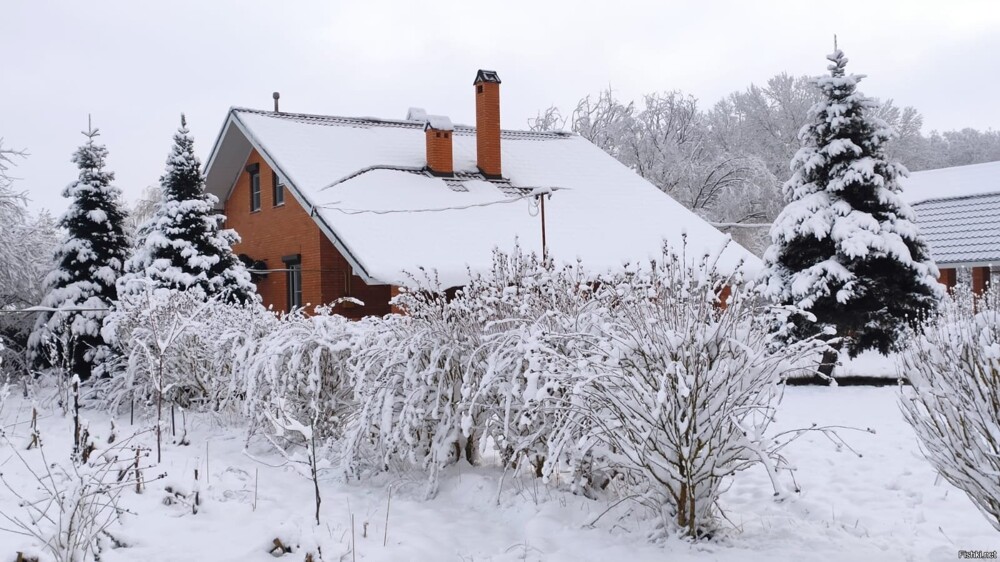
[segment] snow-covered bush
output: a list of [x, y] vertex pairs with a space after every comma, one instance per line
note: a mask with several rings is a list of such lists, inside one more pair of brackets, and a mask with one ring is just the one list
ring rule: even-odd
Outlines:
[[243, 305], [207, 298], [197, 289], [178, 291], [147, 286], [144, 292], [123, 295], [116, 309], [108, 318], [102, 332], [121, 357], [111, 378], [96, 383], [102, 397], [109, 409], [118, 410], [130, 404], [147, 404], [159, 400], [188, 408], [215, 410], [223, 408], [238, 409], [233, 394], [237, 379], [237, 365], [246, 346], [255, 343], [273, 328], [277, 321], [272, 313], [255, 303]]
[[[758, 301], [754, 287], [743, 284], [740, 271], [724, 276], [707, 256], [692, 265], [685, 256], [667, 248], [657, 261], [629, 268], [623, 275], [605, 278], [595, 295], [609, 313], [601, 337], [573, 377], [569, 412], [559, 430], [549, 439], [551, 448], [545, 471], [550, 476], [564, 468], [565, 459], [598, 458], [617, 475], [628, 489], [661, 514], [667, 527], [696, 538], [712, 534], [716, 525], [716, 505], [728, 476], [759, 463], [769, 472], [777, 494], [781, 489], [775, 474], [780, 462], [766, 434], [781, 395], [781, 378], [788, 359], [819, 344], [812, 339], [793, 346], [775, 346], [774, 313]], [[588, 477], [576, 467], [571, 467], [576, 477]]]
[[472, 314], [478, 315], [484, 324], [482, 340], [482, 372], [468, 378], [462, 394], [468, 396], [463, 427], [466, 433], [481, 432], [496, 446], [505, 465], [515, 466], [524, 461], [530, 462], [539, 476], [548, 450], [548, 439], [569, 405], [563, 402], [573, 374], [580, 368], [599, 333], [598, 326], [606, 318], [607, 310], [592, 296], [600, 278], [587, 272], [580, 263], [557, 265], [533, 255], [496, 253], [492, 271], [487, 275], [475, 277], [453, 302]]
[[148, 467], [139, 464], [144, 450], [136, 444], [137, 434], [102, 448], [92, 450], [89, 462], [49, 462], [45, 457], [43, 448], [39, 447], [38, 454], [42, 463], [38, 466], [19, 452], [20, 448], [4, 435], [3, 440], [34, 477], [33, 487], [9, 481], [0, 473], [0, 478], [9, 493], [18, 499], [20, 510], [0, 513], [6, 523], [1, 531], [26, 536], [31, 548], [24, 554], [58, 562], [85, 562], [101, 559], [101, 551], [128, 546], [111, 531], [126, 511], [120, 504], [120, 498], [125, 491], [136, 486], [135, 482], [143, 480], [139, 473]]
[[274, 419], [292, 419], [311, 428], [317, 439], [322, 440], [341, 437], [346, 417], [355, 410], [354, 391], [349, 364], [354, 336], [365, 329], [373, 320], [352, 321], [333, 313], [335, 307], [317, 307], [315, 316], [308, 316], [298, 309], [270, 323], [267, 333], [246, 342], [236, 358], [234, 369], [240, 373], [234, 380], [233, 395], [243, 397], [241, 411], [250, 424], [250, 431], [271, 431]]
[[903, 354], [903, 373], [912, 383], [912, 394], [904, 390], [901, 400], [904, 416], [914, 429], [926, 456], [944, 479], [964, 491], [995, 528], [1000, 531], [1000, 431], [1000, 288], [993, 286], [981, 297], [974, 297], [967, 287], [956, 289], [955, 295], [945, 300], [938, 314], [930, 319], [922, 335], [914, 336]]
[[[533, 255], [495, 253], [492, 271], [472, 277], [469, 284], [454, 292], [420, 289], [402, 293], [395, 302], [407, 315], [387, 318], [371, 325], [356, 339], [351, 363], [359, 413], [349, 423], [344, 457], [349, 469], [417, 466], [429, 472], [429, 495], [435, 492], [439, 469], [464, 457], [474, 465], [490, 443], [506, 466], [514, 466], [526, 460], [539, 472], [545, 457], [547, 435], [559, 410], [552, 401], [562, 395], [560, 379], [570, 372], [581, 311], [592, 305], [592, 286], [579, 266], [556, 266]], [[416, 287], [436, 287], [433, 277], [413, 282]]]
[[379, 322], [356, 341], [352, 358], [358, 410], [348, 425], [345, 437], [344, 460], [348, 471], [355, 472], [361, 469], [413, 465], [429, 471], [428, 496], [436, 492], [438, 470], [460, 459], [466, 442], [462, 430], [463, 382], [477, 367], [471, 359], [480, 346], [481, 322], [473, 316], [458, 314], [442, 291], [410, 291], [399, 296], [396, 302], [409, 313], [405, 316], [391, 316]]

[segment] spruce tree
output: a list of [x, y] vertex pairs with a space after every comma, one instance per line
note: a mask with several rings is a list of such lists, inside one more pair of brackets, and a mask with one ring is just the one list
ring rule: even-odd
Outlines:
[[45, 278], [46, 294], [41, 303], [43, 307], [67, 310], [45, 313], [38, 318], [28, 345], [36, 369], [50, 366], [63, 367], [68, 375], [76, 373], [83, 379], [87, 379], [106, 356], [108, 350], [99, 334], [103, 319], [116, 300], [116, 280], [120, 277], [129, 249], [129, 241], [124, 231], [125, 213], [121, 207], [121, 191], [111, 184], [115, 174], [104, 169], [108, 151], [104, 146], [94, 143], [99, 131], [88, 126], [86, 143], [75, 152], [72, 159], [80, 169], [78, 179], [65, 188], [63, 196], [72, 199], [69, 207], [58, 223], [66, 235], [55, 251], [55, 269]]
[[938, 272], [916, 227], [912, 210], [900, 197], [899, 179], [909, 174], [901, 164], [887, 160], [885, 145], [894, 134], [884, 121], [871, 115], [878, 104], [857, 90], [857, 83], [865, 76], [844, 74], [848, 60], [839, 49], [828, 56], [830, 75], [813, 79], [823, 97], [810, 111], [811, 122], [800, 131], [802, 146], [791, 162], [792, 175], [782, 188], [787, 204], [771, 228], [772, 244], [764, 254], [766, 294], [778, 303], [800, 307], [815, 316], [815, 323], [803, 315], [795, 318], [790, 336], [799, 339], [833, 326], [852, 357], [869, 348], [885, 353], [898, 349], [904, 326], [932, 310], [943, 292], [936, 280]]
[[153, 216], [139, 228], [140, 239], [136, 252], [126, 265], [127, 273], [120, 282], [120, 291], [124, 294], [142, 293], [146, 287], [202, 291], [205, 296], [244, 303], [257, 298], [249, 273], [232, 252], [231, 245], [239, 240], [234, 231], [221, 229], [225, 217], [215, 211], [216, 196], [204, 192], [204, 180], [198, 158], [194, 154], [193, 140], [181, 115], [181, 126], [173, 138], [174, 144], [167, 160], [166, 172], [161, 178], [162, 200]]

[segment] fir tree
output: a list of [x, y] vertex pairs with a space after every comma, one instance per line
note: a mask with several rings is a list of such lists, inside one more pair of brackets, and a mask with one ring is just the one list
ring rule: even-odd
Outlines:
[[28, 344], [35, 368], [57, 366], [87, 379], [106, 356], [107, 350], [100, 334], [103, 319], [116, 300], [116, 280], [120, 277], [129, 249], [129, 241], [123, 229], [125, 214], [120, 203], [121, 191], [111, 184], [115, 175], [105, 169], [106, 147], [94, 143], [99, 131], [88, 126], [87, 142], [74, 153], [72, 161], [79, 167], [79, 178], [63, 190], [63, 196], [72, 199], [69, 208], [60, 219], [59, 225], [65, 232], [65, 237], [55, 250], [55, 269], [45, 278], [46, 293], [41, 306], [71, 310], [43, 314], [38, 319]]
[[124, 294], [140, 293], [147, 287], [181, 290], [199, 289], [207, 297], [218, 297], [243, 303], [257, 298], [255, 289], [245, 268], [232, 252], [231, 245], [240, 240], [234, 231], [220, 229], [225, 217], [215, 211], [216, 196], [204, 192], [204, 180], [198, 158], [194, 155], [193, 141], [182, 114], [181, 125], [174, 137], [174, 144], [167, 160], [166, 172], [161, 178], [162, 200], [153, 216], [139, 228], [140, 240], [135, 254], [126, 264], [127, 273], [120, 282], [120, 291]]
[[937, 269], [914, 224], [914, 214], [900, 196], [899, 178], [908, 175], [903, 165], [887, 160], [885, 145], [894, 134], [885, 122], [870, 115], [877, 103], [856, 90], [862, 75], [845, 75], [847, 59], [839, 49], [828, 57], [830, 74], [813, 80], [824, 96], [810, 111], [811, 122], [799, 134], [802, 146], [791, 162], [792, 176], [782, 188], [787, 204], [771, 228], [772, 244], [764, 254], [766, 294], [779, 303], [798, 306], [815, 316], [815, 323], [800, 315], [791, 329], [792, 337], [800, 338], [834, 326], [851, 356], [872, 348], [884, 353], [898, 349], [904, 326], [932, 310], [941, 294]]

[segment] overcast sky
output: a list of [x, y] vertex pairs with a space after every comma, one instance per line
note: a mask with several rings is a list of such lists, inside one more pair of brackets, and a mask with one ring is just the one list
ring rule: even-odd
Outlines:
[[861, 87], [865, 93], [919, 108], [925, 119], [925, 131], [968, 127], [1000, 129], [1000, 2], [995, 0], [731, 1], [534, 0], [456, 1], [284, 1], [210, 0], [53, 2], [36, 0], [5, 2], [0, 9], [0, 134], [6, 146], [30, 152], [14, 171], [20, 189], [30, 192], [33, 208], [66, 209], [60, 192], [77, 174], [70, 159], [91, 114], [110, 152], [109, 163], [129, 201], [159, 179], [181, 111], [185, 113], [204, 161], [230, 106], [272, 108], [271, 91], [281, 91], [281, 110], [309, 113], [403, 118], [409, 106], [420, 106], [460, 123], [475, 123], [472, 80], [478, 68], [496, 69], [502, 80], [502, 120], [504, 128], [523, 128], [536, 111], [554, 104], [569, 111], [581, 97], [611, 85], [623, 99], [675, 88], [694, 95], [705, 105], [780, 72], [815, 75], [824, 71], [834, 32], [851, 61], [849, 71], [870, 75]]

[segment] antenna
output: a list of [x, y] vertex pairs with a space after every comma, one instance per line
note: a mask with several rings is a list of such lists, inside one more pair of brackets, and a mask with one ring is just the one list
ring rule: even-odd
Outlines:
[[837, 35], [835, 33], [834, 36], [834, 49], [835, 51], [839, 50], [838, 47]]
[[274, 102], [274, 112], [279, 113], [279, 105], [280, 93], [276, 91], [272, 93], [272, 95]]

